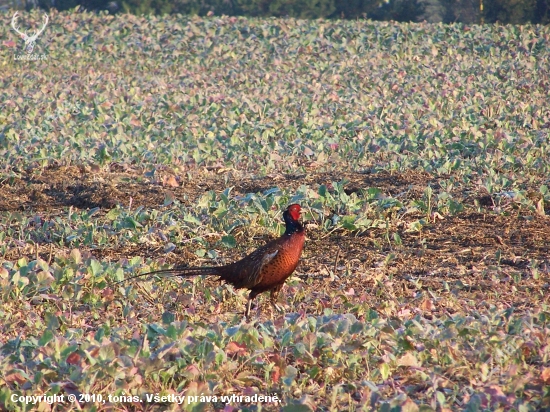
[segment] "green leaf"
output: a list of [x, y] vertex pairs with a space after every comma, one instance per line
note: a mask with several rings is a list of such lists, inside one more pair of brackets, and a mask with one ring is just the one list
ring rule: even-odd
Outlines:
[[75, 263], [80, 264], [82, 260], [81, 254], [80, 250], [75, 248], [71, 250], [70, 256], [73, 260]]
[[382, 378], [382, 379], [387, 380], [390, 375], [390, 369], [388, 364], [386, 363], [382, 363], [379, 368]]
[[168, 206], [172, 204], [176, 199], [176, 198], [175, 194], [171, 191], [167, 191], [165, 195], [164, 201], [163, 204], [164, 206]]
[[116, 357], [116, 353], [113, 345], [111, 344], [107, 344], [100, 347], [98, 354], [98, 358], [103, 361], [113, 361]]
[[38, 345], [41, 346], [46, 346], [46, 344], [50, 342], [54, 337], [54, 334], [52, 330], [50, 329], [46, 329], [43, 333], [41, 337], [38, 342]]
[[124, 227], [128, 227], [134, 229], [140, 228], [143, 226], [132, 217], [128, 216], [126, 217], [125, 217], [123, 221], [124, 223]]
[[202, 224], [200, 220], [196, 217], [190, 214], [186, 214], [184, 217], [184, 221], [190, 223], [197, 224], [195, 225], [200, 225]]
[[167, 324], [167, 325], [175, 321], [175, 315], [171, 312], [164, 312], [162, 315], [162, 320], [163, 324]]
[[124, 280], [124, 272], [122, 268], [117, 268], [116, 272], [115, 270], [115, 274], [114, 278], [115, 280], [120, 282], [120, 281]]
[[86, 218], [88, 218], [88, 219], [101, 210], [100, 207], [96, 207], [89, 210], [89, 212], [87, 214]]
[[221, 240], [223, 245], [227, 248], [232, 248], [236, 247], [236, 239], [231, 235], [224, 235]]
[[93, 276], [97, 276], [101, 273], [103, 269], [101, 263], [94, 259], [93, 258], [90, 262], [90, 265], [91, 273]]
[[284, 384], [288, 387], [290, 387], [294, 381], [297, 376], [298, 372], [298, 370], [294, 367], [290, 365], [287, 365], [285, 369], [283, 379], [282, 379]]
[[212, 214], [217, 218], [220, 219], [224, 217], [227, 214], [228, 210], [225, 206], [226, 205], [221, 204]]
[[120, 215], [121, 214], [121, 210], [117, 207], [112, 209], [106, 214], [105, 218], [112, 221], [116, 220]]
[[353, 231], [357, 230], [358, 229], [356, 225], [353, 223], [356, 221], [357, 217], [356, 215], [347, 215], [342, 217], [341, 221], [342, 227], [343, 227], [348, 230]]
[[440, 391], [436, 391], [436, 397], [439, 404], [439, 405], [443, 407], [446, 403], [446, 399], [444, 393]]

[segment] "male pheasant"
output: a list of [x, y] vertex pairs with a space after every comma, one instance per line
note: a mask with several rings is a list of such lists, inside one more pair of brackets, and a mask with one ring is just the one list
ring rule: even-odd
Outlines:
[[300, 256], [303, 249], [305, 238], [305, 229], [299, 221], [301, 209], [299, 204], [292, 204], [282, 213], [286, 226], [285, 233], [280, 237], [271, 241], [240, 260], [229, 265], [210, 267], [178, 267], [171, 269], [160, 270], [138, 275], [128, 279], [154, 274], [168, 274], [175, 276], [189, 277], [200, 275], [210, 275], [219, 276], [220, 280], [230, 284], [237, 289], [245, 288], [250, 290], [245, 313], [247, 320], [250, 314], [251, 303], [258, 294], [269, 291], [271, 304], [278, 309], [276, 302], [278, 294], [287, 278], [292, 274], [298, 265]]

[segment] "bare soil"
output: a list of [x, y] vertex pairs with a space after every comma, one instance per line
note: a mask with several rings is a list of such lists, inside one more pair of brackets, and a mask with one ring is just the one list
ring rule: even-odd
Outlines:
[[[427, 291], [450, 299], [443, 299], [437, 309], [453, 313], [460, 298], [480, 300], [480, 305], [493, 305], [527, 310], [543, 301], [548, 302], [550, 277], [550, 221], [548, 217], [512, 208], [504, 213], [494, 213], [491, 196], [473, 191], [460, 194], [467, 211], [455, 216], [433, 216], [421, 232], [407, 232], [407, 224], [424, 216], [411, 214], [393, 222], [389, 230], [382, 228], [360, 233], [345, 231], [324, 232], [312, 221], [308, 226], [308, 240], [297, 274], [307, 285], [305, 292], [323, 302], [323, 288], [340, 289], [344, 297], [341, 302], [331, 302], [331, 306], [345, 305], [345, 298], [367, 300], [373, 305], [383, 305], [387, 298], [409, 297], [408, 305], [416, 306]], [[233, 171], [203, 169], [187, 173], [183, 179], [168, 169], [158, 171], [151, 176], [139, 169], [113, 164], [107, 171], [88, 167], [56, 167], [27, 173], [21, 177], [0, 183], [0, 212], [16, 214], [24, 211], [38, 214], [44, 218], [66, 213], [67, 208], [86, 209], [100, 207], [103, 214], [117, 204], [134, 207], [161, 207], [168, 192], [191, 206], [196, 199], [209, 190], [221, 191], [233, 185], [233, 194], [260, 192], [273, 187], [297, 188], [304, 183], [313, 187], [324, 184], [330, 188], [333, 181], [347, 180], [346, 191], [350, 193], [373, 187], [381, 189], [385, 195], [404, 199], [420, 198], [428, 183], [437, 193], [439, 181], [427, 173], [410, 171], [406, 173], [352, 173], [336, 174], [311, 172], [306, 175], [272, 175], [261, 178], [251, 178]], [[95, 258], [113, 261], [139, 256], [170, 264], [201, 264], [193, 252], [196, 245], [189, 241], [167, 255], [162, 248], [139, 244], [87, 250]], [[222, 251], [221, 262], [228, 262], [241, 256], [269, 238], [265, 233], [253, 233], [244, 228], [236, 234], [240, 247]], [[13, 261], [25, 255], [31, 258], [38, 254], [47, 261], [54, 254], [69, 252], [49, 243], [10, 249], [4, 257]], [[399, 233], [403, 243], [397, 246], [391, 236], [393, 232]], [[303, 310], [308, 311], [305, 300]]]

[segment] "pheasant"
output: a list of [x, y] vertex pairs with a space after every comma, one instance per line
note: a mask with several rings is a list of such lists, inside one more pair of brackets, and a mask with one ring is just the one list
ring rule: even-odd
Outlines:
[[299, 221], [301, 209], [299, 204], [291, 204], [283, 213], [283, 217], [286, 227], [285, 233], [280, 237], [269, 242], [238, 261], [224, 266], [202, 267], [180, 267], [150, 272], [132, 277], [123, 281], [154, 274], [168, 274], [174, 276], [188, 277], [202, 275], [209, 275], [218, 276], [220, 280], [230, 284], [237, 289], [245, 288], [250, 290], [246, 307], [245, 318], [249, 318], [252, 301], [261, 293], [270, 291], [270, 301], [274, 308], [279, 309], [276, 302], [279, 293], [285, 281], [296, 270], [305, 240], [305, 229]]

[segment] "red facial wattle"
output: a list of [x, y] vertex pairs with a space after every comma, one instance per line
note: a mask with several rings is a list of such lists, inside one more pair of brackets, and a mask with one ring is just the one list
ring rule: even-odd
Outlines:
[[301, 209], [299, 205], [295, 204], [293, 205], [291, 205], [288, 209], [290, 215], [292, 219], [296, 221], [300, 219], [300, 213]]

